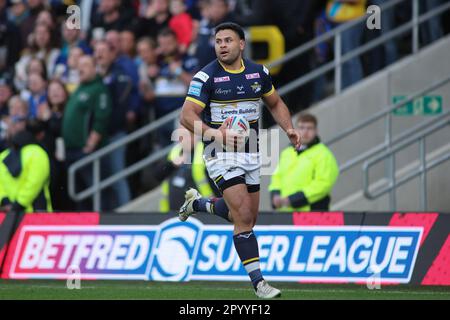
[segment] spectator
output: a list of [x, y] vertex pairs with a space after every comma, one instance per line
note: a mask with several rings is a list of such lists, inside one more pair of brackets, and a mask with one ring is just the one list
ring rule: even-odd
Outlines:
[[33, 33], [32, 38], [32, 42], [30, 46], [27, 50], [27, 53], [23, 55], [19, 61], [16, 65], [16, 72], [17, 82], [19, 83], [27, 78], [26, 68], [30, 60], [35, 57], [36, 57], [45, 61], [47, 75], [51, 77], [55, 67], [56, 60], [59, 54], [59, 49], [53, 47], [53, 44], [50, 31], [48, 27], [44, 25], [37, 25]]
[[61, 130], [64, 111], [69, 95], [63, 83], [59, 80], [52, 79], [49, 83], [48, 88], [47, 101], [39, 106], [37, 119], [43, 123], [44, 134], [41, 139], [41, 143], [47, 151], [49, 155], [51, 163], [51, 179], [50, 188], [52, 196], [53, 207], [59, 210], [69, 210], [71, 203], [67, 191], [67, 178], [66, 171], [64, 167], [64, 149], [63, 140], [61, 136]]
[[190, 45], [192, 40], [193, 30], [193, 21], [190, 15], [186, 12], [187, 8], [184, 0], [171, 0], [170, 5], [170, 10], [172, 17], [169, 22], [170, 27], [176, 34], [179, 45], [179, 49], [181, 53], [185, 53]]
[[[421, 27], [420, 31], [423, 43], [425, 45], [429, 44], [442, 37], [444, 35], [441, 20], [441, 15], [433, 17], [425, 22], [423, 27]], [[443, 4], [445, 2], [442, 0], [420, 0], [419, 5], [421, 13], [428, 12]]]
[[141, 61], [139, 68], [139, 88], [140, 94], [143, 99], [146, 103], [150, 103], [154, 101], [155, 97], [154, 86], [154, 82], [159, 72], [159, 68], [157, 64], [156, 43], [152, 39], [148, 37], [144, 37], [139, 40], [137, 47], [138, 54]]
[[[111, 46], [105, 41], [101, 42], [97, 42], [95, 49], [95, 56], [96, 62], [99, 68], [99, 73], [103, 78], [104, 84], [108, 87], [112, 103], [112, 113], [108, 132], [109, 140], [112, 144], [126, 136], [126, 116], [129, 111], [134, 112], [130, 108], [130, 94], [133, 83], [116, 59], [116, 51], [111, 49]], [[125, 178], [113, 184], [114, 196], [110, 192], [105, 196], [106, 204], [103, 209], [112, 209], [121, 206], [130, 201], [131, 196], [128, 184]], [[107, 174], [108, 178], [112, 174], [125, 170], [125, 164], [126, 147], [121, 147], [116, 149], [107, 156], [108, 167]]]
[[317, 132], [317, 119], [312, 115], [304, 113], [298, 117], [297, 124], [297, 128], [301, 136], [302, 145], [299, 150], [292, 146], [287, 147], [281, 154], [279, 163], [272, 177], [269, 189], [271, 196], [273, 209], [284, 211], [328, 211], [331, 199], [330, 194], [339, 174], [339, 169], [335, 158], [331, 151], [321, 142]]
[[[366, 14], [366, 0], [328, 0], [326, 11], [326, 16], [329, 22], [335, 27], [347, 22], [358, 19]], [[364, 75], [360, 56], [356, 56], [342, 65], [342, 88], [344, 89], [363, 78]], [[342, 52], [342, 56], [360, 46], [364, 29], [364, 23], [359, 23], [343, 32], [341, 40]]]
[[[74, 163], [94, 151], [98, 148], [105, 145], [107, 141], [107, 133], [111, 112], [111, 102], [107, 87], [103, 83], [100, 77], [96, 75], [95, 61], [93, 57], [85, 55], [79, 59], [78, 67], [80, 78], [80, 85], [76, 90], [69, 98], [64, 112], [62, 126], [62, 134], [64, 141], [66, 152], [66, 162], [67, 168]], [[88, 167], [83, 167], [76, 178], [77, 190], [84, 189], [92, 185], [92, 170]], [[89, 210], [91, 207], [88, 202], [77, 203], [78, 209], [83, 210]]]
[[0, 80], [0, 152], [4, 150], [7, 146], [7, 129], [8, 125], [7, 124], [9, 112], [8, 107], [8, 102], [13, 94], [13, 86], [11, 78], [8, 74], [3, 74]]
[[46, 140], [45, 143], [47, 147], [45, 149], [48, 151], [51, 158], [60, 162], [64, 160], [61, 156], [61, 150], [57, 150], [56, 139], [61, 138], [61, 128], [65, 105], [67, 102], [69, 95], [63, 83], [60, 80], [54, 79], [49, 82], [46, 100], [38, 106], [37, 119], [43, 122], [45, 129]]
[[[21, 74], [16, 73], [14, 80], [14, 84], [16, 89], [21, 92], [21, 97], [26, 100], [28, 99], [30, 94], [27, 88], [28, 84], [28, 78], [30, 74], [35, 73], [41, 74], [43, 78], [47, 79], [47, 69], [45, 63], [45, 61], [37, 57], [30, 57], [25, 68], [25, 72], [21, 72]], [[22, 69], [22, 66], [19, 67]], [[25, 61], [22, 62], [25, 63]]]
[[8, 102], [11, 97], [13, 94], [13, 85], [12, 80], [10, 75], [5, 73], [1, 75], [0, 80], [0, 118], [1, 118], [8, 115]]
[[147, 9], [144, 17], [139, 18], [135, 26], [135, 33], [137, 38], [140, 38], [144, 36], [148, 36], [155, 39], [162, 29], [169, 27], [169, 22], [171, 18], [169, 7], [169, 0], [151, 0], [151, 2]]
[[38, 107], [41, 103], [45, 102], [47, 98], [46, 94], [47, 88], [47, 83], [45, 79], [38, 73], [32, 73], [29, 77], [29, 83], [28, 87], [30, 94], [28, 101], [29, 111], [29, 118], [36, 118], [38, 111]]
[[92, 50], [85, 41], [80, 38], [80, 30], [75, 28], [76, 29], [69, 29], [65, 23], [63, 23], [61, 28], [62, 32], [63, 41], [60, 53], [57, 59], [56, 65], [62, 64], [67, 65], [67, 61], [69, 54], [70, 49], [77, 47], [81, 48], [85, 54], [91, 54]]
[[7, 12], [8, 20], [12, 22], [15, 26], [20, 26], [24, 20], [28, 17], [29, 13], [28, 8], [26, 4], [26, 0], [10, 0], [10, 6], [7, 10]]
[[[398, 51], [396, 43], [396, 39], [395, 38], [385, 42], [382, 46], [377, 47], [369, 53], [370, 59], [370, 63], [366, 63], [367, 67], [368, 73], [371, 74], [395, 62], [398, 58]], [[368, 40], [371, 41], [375, 39], [381, 35], [385, 35], [394, 29], [396, 24], [395, 17], [395, 12], [396, 6], [381, 11], [381, 30], [368, 30]], [[382, 0], [369, 0], [368, 3], [370, 5], [376, 5], [380, 7], [386, 2]]]
[[[189, 84], [192, 78], [193, 73], [197, 68], [197, 60], [186, 54], [181, 54], [178, 50], [178, 45], [175, 33], [169, 28], [161, 31], [158, 37], [158, 43], [160, 54], [158, 60], [159, 72], [155, 81], [155, 93], [156, 97], [155, 104], [156, 109], [155, 113], [157, 119], [181, 107]], [[171, 135], [174, 128], [173, 124], [169, 124], [162, 127], [158, 133], [160, 147], [168, 146], [171, 142]]]
[[126, 55], [120, 52], [120, 48], [121, 44], [120, 39], [120, 33], [115, 30], [111, 30], [106, 33], [105, 39], [108, 43], [111, 50], [113, 50], [117, 60], [116, 62], [122, 67], [124, 71], [132, 80], [133, 86], [131, 87], [130, 100], [129, 99], [130, 106], [130, 110], [127, 114], [127, 121], [129, 126], [133, 127], [136, 121], [136, 118], [140, 111], [140, 100], [138, 88], [139, 78], [137, 67], [133, 60]]
[[20, 47], [24, 48], [28, 46], [28, 36], [32, 33], [35, 28], [37, 18], [40, 12], [45, 9], [44, 0], [25, 0], [28, 8], [28, 12], [27, 16], [20, 25], [21, 36], [22, 46]]
[[12, 71], [12, 67], [19, 58], [20, 50], [21, 50], [20, 37], [18, 36], [19, 32], [18, 28], [12, 23], [8, 19], [6, 8], [6, 0], [0, 0], [0, 73], [10, 71]]
[[195, 55], [198, 61], [198, 68], [201, 69], [216, 58], [214, 46], [214, 30], [216, 26], [225, 21], [234, 21], [234, 19], [230, 13], [227, 0], [205, 0], [205, 6], [202, 12], [205, 15], [200, 22], [196, 43], [196, 51]]
[[129, 23], [129, 17], [126, 16], [123, 11], [120, 10], [121, 0], [100, 0], [100, 2], [97, 15], [94, 17], [91, 31], [95, 32], [94, 30], [98, 28], [103, 29], [105, 33], [110, 30], [123, 30]]
[[130, 30], [124, 30], [120, 32], [119, 41], [119, 53], [122, 55], [134, 60], [136, 56], [136, 46], [135, 37], [134, 33]]
[[52, 206], [49, 189], [50, 177], [50, 164], [48, 156], [44, 149], [38, 145], [35, 138], [30, 130], [26, 130], [25, 125], [18, 126], [12, 125], [9, 127], [10, 143], [10, 147], [0, 154], [0, 206], [7, 211], [16, 213], [41, 211], [48, 212], [52, 212]]
[[78, 62], [79, 58], [83, 56], [84, 54], [83, 50], [79, 47], [74, 47], [69, 50], [69, 55], [66, 64], [61, 64], [57, 65], [55, 74], [53, 78], [60, 79], [64, 84], [69, 93], [73, 93], [79, 84], [79, 73], [77, 67]]

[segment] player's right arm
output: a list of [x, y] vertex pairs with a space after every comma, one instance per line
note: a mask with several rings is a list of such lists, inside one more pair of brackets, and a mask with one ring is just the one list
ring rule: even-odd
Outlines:
[[193, 78], [190, 84], [186, 98], [182, 108], [180, 120], [181, 125], [182, 125], [194, 134], [202, 136], [204, 140], [212, 140], [213, 136], [215, 138], [220, 137], [224, 143], [225, 140], [225, 124], [217, 129], [212, 128], [202, 121], [200, 115], [209, 102], [211, 89], [210, 78], [208, 74], [200, 70]]

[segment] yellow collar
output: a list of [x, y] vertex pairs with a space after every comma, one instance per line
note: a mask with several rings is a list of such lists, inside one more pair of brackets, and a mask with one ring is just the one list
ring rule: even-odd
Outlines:
[[218, 60], [220, 65], [221, 65], [224, 70], [229, 73], [236, 74], [243, 72], [245, 69], [245, 67], [243, 59], [241, 59], [241, 67], [237, 70], [232, 70], [228, 69]]

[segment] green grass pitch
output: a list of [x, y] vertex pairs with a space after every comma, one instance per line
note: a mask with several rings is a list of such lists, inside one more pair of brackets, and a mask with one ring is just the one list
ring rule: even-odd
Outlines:
[[[256, 299], [249, 283], [241, 282], [210, 282], [196, 281], [181, 283], [134, 281], [81, 281], [81, 289], [68, 290], [65, 281], [47, 280], [0, 280], [0, 299], [131, 299], [179, 299], [183, 300], [214, 299], [222, 300], [233, 299]], [[403, 285], [397, 286], [383, 286], [378, 290], [369, 290], [366, 286], [350, 284], [316, 284], [272, 283], [282, 290], [282, 299], [368, 299], [372, 300], [379, 299], [441, 299], [450, 300], [450, 287], [415, 287]]]

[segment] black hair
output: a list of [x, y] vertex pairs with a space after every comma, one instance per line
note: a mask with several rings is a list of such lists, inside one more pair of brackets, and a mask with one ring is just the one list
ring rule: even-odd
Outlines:
[[239, 25], [235, 23], [231, 22], [226, 22], [219, 24], [215, 29], [215, 34], [216, 36], [218, 32], [224, 30], [231, 30], [235, 32], [239, 37], [241, 40], [245, 40], [245, 34], [243, 28]]
[[176, 38], [176, 34], [171, 28], [167, 27], [165, 28], [164, 28], [159, 32], [157, 36], [160, 37], [164, 37], [171, 36], [175, 38]]

